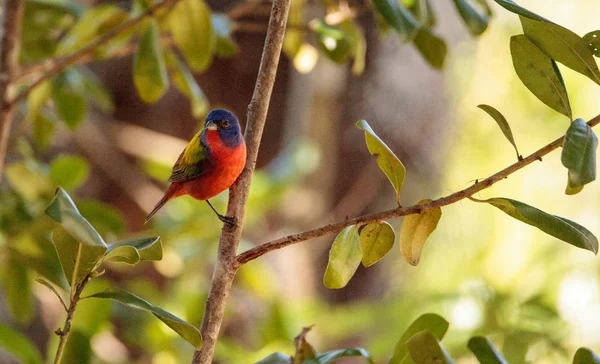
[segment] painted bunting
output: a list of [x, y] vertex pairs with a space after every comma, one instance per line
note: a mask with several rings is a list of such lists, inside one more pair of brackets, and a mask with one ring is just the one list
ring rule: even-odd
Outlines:
[[233, 218], [219, 214], [208, 200], [230, 187], [235, 181], [244, 168], [246, 160], [246, 147], [238, 120], [234, 114], [226, 110], [220, 109], [214, 109], [207, 115], [204, 127], [192, 139], [178, 158], [173, 168], [169, 179], [170, 185], [161, 199], [149, 214], [145, 221], [147, 223], [158, 210], [168, 201], [183, 195], [189, 195], [198, 200], [205, 200], [221, 221], [230, 225], [234, 224]]

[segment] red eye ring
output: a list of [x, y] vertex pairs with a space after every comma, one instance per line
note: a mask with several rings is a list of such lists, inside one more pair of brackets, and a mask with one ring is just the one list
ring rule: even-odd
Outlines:
[[224, 121], [223, 121], [221, 125], [222, 125], [223, 128], [229, 128], [230, 126], [230, 122], [226, 120]]

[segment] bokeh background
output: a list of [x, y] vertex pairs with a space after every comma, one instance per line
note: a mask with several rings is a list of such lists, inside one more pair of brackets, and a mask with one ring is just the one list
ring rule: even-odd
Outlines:
[[[366, 149], [363, 134], [353, 124], [365, 118], [407, 166], [407, 177], [402, 195], [404, 205], [453, 193], [515, 162], [514, 152], [492, 119], [475, 106], [482, 103], [493, 105], [507, 117], [522, 155], [527, 155], [565, 133], [569, 120], [540, 103], [520, 82], [512, 67], [508, 37], [521, 31], [518, 17], [491, 3], [494, 15], [488, 30], [476, 40], [469, 36], [450, 1], [434, 1], [439, 21], [438, 33], [449, 42], [449, 54], [443, 71], [432, 70], [411, 45], [403, 45], [394, 33], [381, 37], [369, 13], [359, 19], [365, 27], [368, 47], [364, 74], [355, 76], [348, 65], [337, 65], [322, 57], [302, 66], [282, 58], [251, 192], [241, 250], [278, 237], [345, 218], [394, 207], [394, 192]], [[219, 363], [251, 363], [277, 350], [293, 354], [293, 338], [306, 326], [315, 325], [307, 339], [320, 351], [359, 345], [370, 351], [378, 363], [386, 362], [402, 332], [420, 313], [441, 313], [451, 324], [443, 343], [459, 363], [476, 363], [465, 344], [470, 336], [481, 333], [491, 339], [510, 363], [567, 363], [580, 345], [600, 350], [600, 263], [594, 254], [571, 247], [486, 205], [465, 200], [444, 208], [442, 219], [426, 245], [420, 264], [414, 268], [403, 261], [398, 246], [380, 263], [368, 269], [361, 267], [346, 288], [328, 291], [321, 282], [333, 236], [307, 241], [264, 256], [240, 269], [230, 298], [215, 357]], [[203, 122], [192, 117], [188, 100], [173, 88], [157, 103], [149, 106], [140, 101], [132, 83], [131, 57], [91, 64], [113, 96], [116, 108], [109, 114], [94, 109], [75, 133], [59, 125], [53, 145], [42, 153], [28, 147], [24, 122], [17, 123], [6, 176], [0, 187], [0, 263], [7, 268], [16, 250], [23, 257], [44, 253], [50, 229], [48, 221], [38, 218], [56, 188], [44, 178], [47, 164], [66, 155], [82, 156], [88, 166], [82, 185], [69, 191], [83, 212], [109, 241], [139, 235], [161, 235], [164, 248], [164, 260], [131, 268], [115, 265], [89, 287], [90, 292], [110, 285], [123, 287], [199, 326], [212, 273], [221, 225], [206, 205], [185, 197], [171, 202], [146, 226], [142, 220], [162, 194], [172, 163]], [[81, 333], [81, 363], [188, 363], [194, 349], [152, 316], [105, 302], [81, 301], [74, 324]], [[563, 194], [568, 174], [557, 151], [478, 194], [478, 198], [509, 197], [573, 220], [600, 235], [600, 186], [594, 182], [574, 197]], [[5, 268], [0, 293], [0, 321], [24, 332], [44, 352], [53, 353], [57, 341], [52, 332], [63, 322], [63, 311], [53, 294], [33, 282], [33, 271]], [[230, 58], [218, 58], [207, 72], [195, 76], [213, 106], [234, 110], [243, 125], [260, 59], [268, 13], [260, 10], [251, 19], [265, 27], [235, 34], [241, 52]], [[597, 28], [598, 0], [562, 1], [521, 0], [519, 4], [582, 35]], [[561, 66], [575, 116], [586, 120], [599, 113], [600, 89], [586, 78]], [[218, 210], [225, 211], [227, 193], [214, 199]], [[213, 9], [226, 10], [235, 2], [211, 2]], [[399, 231], [401, 218], [389, 221]], [[0, 352], [0, 362], [12, 362]], [[311, 3], [317, 17], [320, 5]]]

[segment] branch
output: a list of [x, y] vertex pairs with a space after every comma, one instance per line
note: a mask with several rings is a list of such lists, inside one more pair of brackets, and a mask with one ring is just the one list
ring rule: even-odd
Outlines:
[[[237, 262], [240, 266], [269, 252], [283, 248], [287, 246], [332, 233], [336, 233], [348, 226], [384, 220], [412, 214], [419, 214], [425, 211], [446, 206], [466, 198], [470, 197], [476, 193], [489, 187], [497, 182], [506, 178], [510, 175], [537, 160], [541, 161], [543, 156], [563, 145], [564, 135], [525, 158], [517, 162], [489, 177], [476, 183], [470, 187], [428, 203], [392, 209], [361, 216], [352, 219], [348, 219], [303, 232], [286, 236], [263, 244], [258, 246], [238, 255]], [[588, 121], [588, 125], [592, 127], [600, 123], [600, 115], [597, 116]]]
[[227, 298], [238, 267], [236, 253], [240, 241], [245, 210], [252, 178], [272, 92], [276, 76], [290, 5], [290, 0], [274, 0], [272, 6], [261, 62], [253, 95], [248, 108], [245, 137], [247, 149], [246, 167], [230, 190], [227, 215], [235, 217], [238, 224], [232, 227], [224, 225], [219, 243], [218, 256], [214, 271], [210, 289], [200, 330], [203, 338], [203, 345], [201, 349], [195, 352], [192, 363], [197, 364], [211, 364], [218, 335], [223, 318]]
[[92, 278], [92, 274], [89, 274], [77, 285], [70, 302], [69, 308], [67, 310], [67, 316], [64, 324], [63, 329], [58, 328], [55, 332], [60, 338], [58, 347], [54, 362], [54, 364], [58, 364], [61, 363], [63, 354], [65, 349], [68, 337], [71, 330], [72, 322], [77, 305], [80, 300], [80, 296], [88, 282]]
[[[38, 77], [43, 73], [52, 70], [59, 63], [65, 59], [65, 57], [59, 57], [57, 58], [50, 58], [41, 62], [27, 65], [21, 66], [20, 71], [17, 75], [12, 78], [13, 82], [17, 80], [21, 81]], [[107, 57], [98, 59], [93, 56], [92, 51], [69, 65], [70, 66], [78, 64], [88, 64], [97, 61], [103, 61], [131, 56], [137, 52], [139, 47], [137, 42], [132, 42], [125, 45]], [[232, 31], [238, 33], [255, 33], [264, 34], [267, 30], [267, 25], [262, 23], [254, 22], [238, 22], [233, 25]], [[163, 48], [169, 48], [173, 46], [175, 42], [171, 35], [166, 33], [161, 35], [160, 42]], [[307, 31], [311, 30], [306, 26], [300, 26], [298, 27], [288, 27], [288, 29], [297, 29]]]
[[43, 68], [49, 67], [39, 78], [12, 100], [9, 102], [8, 106], [12, 106], [26, 98], [33, 89], [45, 81], [57, 75], [66, 68], [78, 62], [87, 60], [91, 61], [91, 53], [99, 47], [104, 45], [118, 36], [125, 31], [135, 26], [141, 22], [147, 17], [151, 16], [158, 10], [170, 4], [175, 4], [178, 0], [162, 0], [164, 1], [154, 4], [138, 16], [127, 21], [114, 28], [84, 47], [65, 57], [49, 59], [42, 64]]
[[[19, 73], [12, 78], [13, 81], [19, 80], [27, 76], [50, 72], [55, 69], [58, 65], [66, 61], [75, 54], [69, 56], [50, 58], [40, 62], [22, 66]], [[250, 0], [237, 5], [227, 11], [227, 15], [230, 19], [235, 20], [251, 14], [257, 8], [261, 5], [261, 1], [256, 1]], [[114, 59], [129, 56], [136, 53], [138, 49], [138, 42], [133, 42], [126, 45], [108, 57], [99, 60]], [[92, 52], [99, 46], [106, 43], [106, 41], [100, 44], [91, 43], [88, 47], [94, 45], [93, 49], [86, 49], [85, 53], [65, 66], [65, 67], [76, 64], [86, 64], [98, 60], [94, 58]], [[234, 26], [233, 31], [246, 32], [258, 32], [265, 33], [266, 27], [259, 28], [257, 24], [248, 24], [242, 23], [241, 27], [237, 24]], [[173, 45], [174, 41], [170, 35], [163, 35], [161, 38], [161, 44], [165, 47], [169, 47]], [[130, 24], [127, 28], [123, 28], [116, 34], [112, 34], [109, 40], [113, 38], [123, 31], [136, 24]], [[152, 15], [145, 13], [136, 18], [129, 21], [138, 19], [138, 24], [142, 17]], [[166, 2], [156, 4], [155, 6], [163, 6]], [[108, 35], [107, 33], [97, 40], [98, 41]], [[157, 11], [156, 7], [153, 11]]]
[[10, 107], [9, 98], [10, 81], [18, 70], [18, 55], [19, 57], [21, 27], [24, 10], [24, 0], [4, 0], [0, 9], [1, 38], [0, 43], [0, 179], [1, 179], [11, 126], [12, 118], [12, 107]]

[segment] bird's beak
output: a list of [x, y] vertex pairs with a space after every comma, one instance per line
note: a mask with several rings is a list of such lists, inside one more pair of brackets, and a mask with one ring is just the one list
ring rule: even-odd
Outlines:
[[207, 121], [206, 126], [205, 125], [206, 130], [210, 131], [214, 131], [218, 129], [217, 124], [212, 121]]

